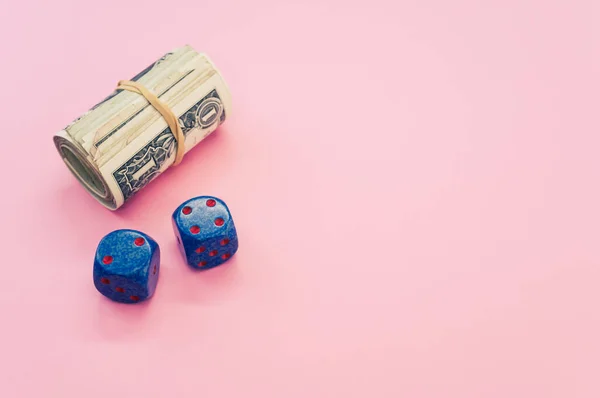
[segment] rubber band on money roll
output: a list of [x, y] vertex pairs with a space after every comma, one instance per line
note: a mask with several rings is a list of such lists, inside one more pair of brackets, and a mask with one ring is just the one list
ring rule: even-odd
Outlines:
[[[231, 93], [223, 77], [209, 57], [187, 45], [172, 50], [130, 79], [135, 82], [119, 82], [119, 87], [53, 135], [53, 142], [62, 160], [79, 183], [100, 203], [109, 210], [117, 210], [159, 176], [171, 165], [180, 163], [185, 154], [214, 132], [232, 113]], [[155, 96], [166, 102], [167, 106], [156, 100]], [[176, 111], [177, 119], [171, 113]]]
[[122, 80], [118, 82], [117, 89], [120, 89], [140, 94], [160, 113], [166, 122], [174, 136], [177, 143], [177, 146], [175, 160], [172, 166], [177, 166], [182, 161], [185, 151], [184, 145], [185, 141], [185, 137], [179, 123], [178, 119], [166, 103], [160, 100], [157, 96], [147, 89], [141, 84], [134, 81]]

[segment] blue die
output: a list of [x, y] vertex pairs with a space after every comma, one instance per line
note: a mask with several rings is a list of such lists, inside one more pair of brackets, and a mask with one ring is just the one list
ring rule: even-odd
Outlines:
[[160, 266], [160, 250], [158, 244], [150, 237], [142, 232], [126, 229], [112, 231], [99, 242], [94, 261], [93, 278], [95, 286], [100, 293], [112, 300], [124, 303], [133, 303], [140, 302], [149, 298], [153, 295], [157, 285]]
[[201, 196], [189, 200], [181, 204], [174, 212], [172, 218], [173, 229], [177, 239], [179, 248], [189, 265], [196, 269], [207, 269], [215, 267], [224, 263], [235, 254], [238, 248], [238, 240], [236, 230], [229, 210], [226, 204], [218, 198], [207, 196]]

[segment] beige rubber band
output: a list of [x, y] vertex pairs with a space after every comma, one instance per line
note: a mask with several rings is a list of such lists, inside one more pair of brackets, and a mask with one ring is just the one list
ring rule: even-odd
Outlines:
[[144, 86], [136, 82], [123, 80], [118, 82], [117, 89], [120, 89], [140, 94], [162, 115], [174, 136], [177, 144], [176, 156], [173, 165], [174, 166], [178, 165], [182, 160], [185, 152], [184, 145], [185, 137], [179, 124], [178, 119], [168, 106], [155, 95], [144, 87]]

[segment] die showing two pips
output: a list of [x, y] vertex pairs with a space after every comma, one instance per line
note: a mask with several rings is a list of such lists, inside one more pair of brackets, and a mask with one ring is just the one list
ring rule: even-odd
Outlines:
[[[157, 286], [160, 269], [160, 247], [154, 239], [142, 232], [129, 229], [119, 229], [111, 232], [99, 241], [94, 260], [93, 276], [94, 284], [98, 291], [111, 300], [123, 303], [137, 303], [151, 298]], [[235, 226], [228, 207], [221, 199], [209, 196], [200, 196], [182, 203], [174, 212], [172, 216], [173, 229], [181, 252], [188, 265], [195, 269], [205, 270], [219, 266], [229, 260], [238, 251], [238, 240]]]
[[99, 242], [94, 261], [93, 278], [97, 290], [105, 296], [114, 301], [125, 303], [134, 303], [148, 299], [153, 295], [157, 284], [160, 267], [160, 247], [151, 237], [141, 232], [127, 229], [112, 231]]

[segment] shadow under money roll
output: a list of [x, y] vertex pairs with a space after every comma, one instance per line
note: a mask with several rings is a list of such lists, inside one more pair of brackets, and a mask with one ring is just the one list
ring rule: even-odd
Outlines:
[[198, 53], [188, 45], [168, 53], [142, 71], [55, 135], [54, 143], [62, 159], [74, 176], [89, 193], [108, 209], [116, 210], [169, 167], [181, 161], [181, 157], [220, 126], [231, 113], [231, 96], [225, 81], [210, 59], [204, 54]]

